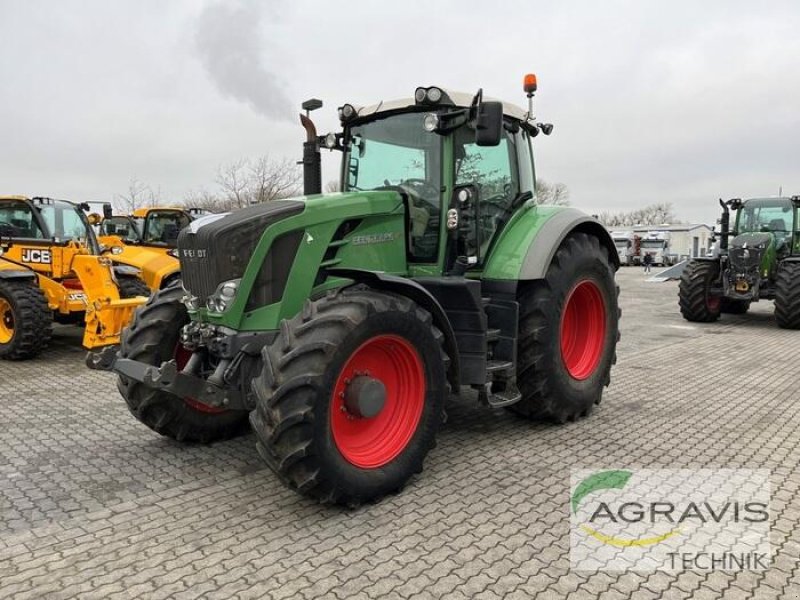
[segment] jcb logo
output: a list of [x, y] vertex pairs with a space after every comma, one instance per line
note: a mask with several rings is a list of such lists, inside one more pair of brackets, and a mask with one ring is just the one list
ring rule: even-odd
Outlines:
[[43, 250], [26, 248], [22, 250], [22, 256], [21, 258], [22, 262], [44, 264], [48, 264], [52, 263], [51, 250]]

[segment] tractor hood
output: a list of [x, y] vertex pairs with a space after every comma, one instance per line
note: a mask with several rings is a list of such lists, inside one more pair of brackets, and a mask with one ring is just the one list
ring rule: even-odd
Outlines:
[[[178, 240], [178, 249], [184, 288], [203, 303], [223, 282], [241, 279], [244, 293], [249, 280], [256, 277], [268, 250], [278, 236], [291, 231], [305, 232], [305, 246], [327, 245], [328, 241], [318, 231], [319, 226], [329, 223], [337, 224], [349, 218], [358, 219], [376, 215], [403, 212], [403, 201], [396, 191], [370, 191], [306, 196], [290, 199], [273, 201], [245, 208], [232, 213], [198, 219], [180, 233]], [[280, 256], [279, 262], [291, 263], [293, 256]]]
[[769, 258], [774, 249], [775, 238], [774, 234], [766, 232], [752, 232], [738, 235], [730, 242], [729, 254], [732, 267], [737, 271], [742, 273], [761, 271], [768, 268]]

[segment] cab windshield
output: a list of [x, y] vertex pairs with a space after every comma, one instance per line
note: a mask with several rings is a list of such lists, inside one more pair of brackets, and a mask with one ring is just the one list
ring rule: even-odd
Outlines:
[[784, 236], [793, 230], [793, 205], [789, 199], [776, 199], [748, 200], [739, 211], [737, 233], [771, 232]]
[[436, 261], [438, 249], [438, 232], [440, 219], [442, 170], [441, 159], [442, 137], [424, 130], [423, 125], [424, 113], [407, 113], [390, 116], [350, 127], [344, 161], [344, 191], [394, 190], [404, 194], [409, 200], [411, 229], [409, 237], [409, 250], [416, 259], [424, 261]]
[[108, 219], [104, 219], [100, 226], [101, 235], [111, 235], [118, 236], [124, 241], [130, 243], [135, 243], [141, 241], [141, 233], [133, 218], [126, 216], [114, 216]]
[[161, 245], [168, 247], [175, 247], [177, 244], [178, 233], [184, 228], [189, 225], [190, 219], [186, 214], [181, 211], [175, 210], [166, 211], [156, 210], [152, 210], [147, 215], [144, 226], [143, 239], [145, 243]]

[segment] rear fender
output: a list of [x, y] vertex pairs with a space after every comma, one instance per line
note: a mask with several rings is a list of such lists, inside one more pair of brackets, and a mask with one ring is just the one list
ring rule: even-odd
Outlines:
[[581, 232], [598, 238], [601, 246], [607, 249], [609, 260], [616, 271], [620, 265], [618, 253], [610, 234], [598, 220], [576, 209], [571, 208], [544, 206], [529, 206], [516, 216], [502, 232], [487, 261], [483, 275], [483, 279], [506, 280], [532, 280], [544, 278], [557, 250], [566, 237], [572, 233]]

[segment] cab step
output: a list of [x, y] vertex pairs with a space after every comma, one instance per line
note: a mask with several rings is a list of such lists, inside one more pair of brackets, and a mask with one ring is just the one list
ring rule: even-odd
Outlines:
[[486, 369], [488, 373], [495, 373], [505, 371], [510, 371], [514, 368], [514, 364], [510, 361], [488, 360]]
[[512, 405], [519, 401], [522, 397], [521, 393], [513, 381], [509, 381], [505, 383], [505, 389], [498, 391], [491, 391], [492, 384], [487, 384], [479, 393], [479, 400], [492, 408], [500, 408]]

